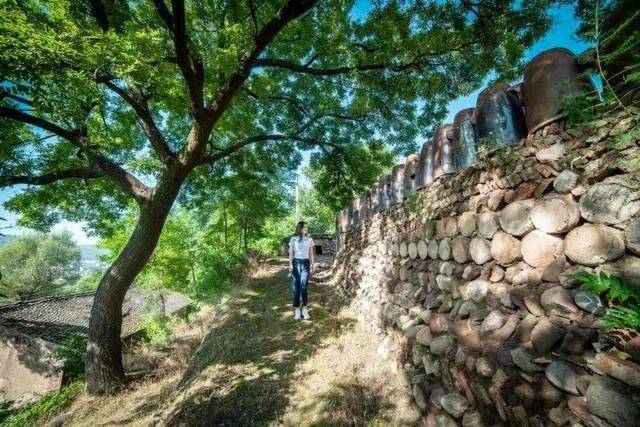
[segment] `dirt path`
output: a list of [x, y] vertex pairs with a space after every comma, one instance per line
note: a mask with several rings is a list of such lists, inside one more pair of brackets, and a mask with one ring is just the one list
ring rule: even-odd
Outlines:
[[328, 259], [310, 284], [310, 310], [313, 321], [296, 321], [289, 303], [290, 295], [289, 279], [285, 259], [274, 259], [244, 286], [234, 290], [218, 306], [200, 345], [182, 370], [115, 397], [87, 400], [86, 404], [99, 409], [89, 410], [73, 409], [64, 424], [96, 425], [130, 424], [232, 426], [278, 425], [305, 426], [336, 425], [411, 425], [417, 421], [416, 411], [412, 408], [406, 379], [395, 371], [392, 364], [376, 356], [377, 341], [358, 326], [332, 286], [326, 284]]

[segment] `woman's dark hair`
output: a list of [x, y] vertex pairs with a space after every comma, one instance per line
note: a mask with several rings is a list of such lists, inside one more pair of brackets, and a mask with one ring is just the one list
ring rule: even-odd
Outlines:
[[303, 237], [303, 230], [306, 225], [307, 224], [303, 221], [299, 221], [296, 226], [295, 235], [299, 237], [299, 241], [302, 241]]

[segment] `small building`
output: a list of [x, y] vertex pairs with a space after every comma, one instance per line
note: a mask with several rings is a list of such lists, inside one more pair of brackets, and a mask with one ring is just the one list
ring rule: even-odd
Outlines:
[[[316, 255], [334, 255], [336, 251], [336, 246], [335, 237], [331, 235], [320, 235], [316, 236], [310, 236], [314, 241], [314, 247]], [[283, 242], [281, 249], [281, 255], [288, 255], [289, 246], [289, 242], [290, 238], [285, 238]]]
[[[60, 361], [55, 358], [56, 349], [74, 335], [87, 337], [91, 309], [94, 298], [94, 292], [67, 296], [49, 297], [27, 301], [23, 301], [0, 307], [0, 400], [26, 402], [37, 396], [57, 391], [62, 385], [63, 373], [60, 368]], [[123, 306], [122, 338], [125, 343], [129, 343], [139, 338], [143, 332], [141, 323], [148, 312], [164, 313], [165, 316], [186, 314], [193, 301], [181, 293], [166, 290], [154, 291], [132, 288], [127, 293]]]

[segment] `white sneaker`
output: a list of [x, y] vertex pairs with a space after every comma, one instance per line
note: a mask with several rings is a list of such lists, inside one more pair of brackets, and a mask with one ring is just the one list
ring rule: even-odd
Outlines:
[[301, 312], [300, 308], [296, 308], [295, 310], [294, 319], [296, 320], [300, 320], [301, 318]]
[[309, 313], [306, 307], [302, 309], [302, 316], [305, 320], [309, 320], [310, 318], [310, 317]]

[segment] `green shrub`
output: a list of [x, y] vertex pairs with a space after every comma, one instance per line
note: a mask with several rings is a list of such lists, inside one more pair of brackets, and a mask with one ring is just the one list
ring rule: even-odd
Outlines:
[[63, 364], [61, 368], [64, 373], [64, 382], [66, 383], [81, 380], [84, 378], [85, 368], [85, 364], [84, 362], [87, 343], [86, 338], [78, 335], [74, 335], [65, 341], [61, 346], [56, 349], [55, 354], [56, 357], [63, 360]]
[[640, 329], [640, 306], [630, 306], [626, 307], [618, 306], [614, 306], [607, 310], [604, 316], [604, 320], [603, 329], [625, 328]]
[[27, 405], [3, 420], [0, 426], [5, 427], [16, 427], [31, 426], [44, 421], [52, 416], [57, 412], [71, 404], [76, 396], [82, 393], [84, 389], [84, 385], [82, 381], [78, 381], [67, 385], [62, 388], [57, 392], [42, 397], [36, 401]]
[[157, 313], [150, 313], [146, 315], [141, 324], [142, 329], [144, 332], [145, 341], [150, 344], [161, 343], [167, 341], [170, 335], [170, 329], [167, 318], [161, 313], [155, 312]]
[[587, 290], [597, 295], [603, 295], [612, 303], [616, 303], [620, 304], [633, 301], [637, 304], [640, 304], [640, 298], [634, 286], [621, 280], [615, 276], [611, 276], [603, 272], [596, 275], [588, 273], [581, 273], [570, 276], [570, 278], [582, 282], [581, 289]]

